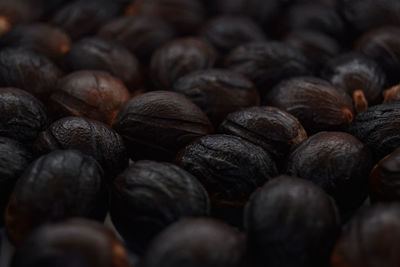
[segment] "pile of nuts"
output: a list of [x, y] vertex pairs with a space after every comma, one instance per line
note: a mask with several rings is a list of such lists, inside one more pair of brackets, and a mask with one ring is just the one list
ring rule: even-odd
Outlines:
[[[35, 0], [0, 0], [0, 222], [15, 250], [9, 266], [14, 267], [300, 267], [400, 267], [400, 183], [400, 0]], [[113, 225], [104, 223], [108, 215]]]

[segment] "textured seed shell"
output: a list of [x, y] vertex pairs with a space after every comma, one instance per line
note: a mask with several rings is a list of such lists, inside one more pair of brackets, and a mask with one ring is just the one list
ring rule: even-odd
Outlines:
[[118, 133], [123, 136], [129, 149], [130, 156], [133, 158], [144, 159], [155, 159], [172, 160], [178, 151], [198, 137], [209, 134], [213, 131], [213, 127], [205, 114], [194, 104], [182, 95], [173, 92], [163, 91], [157, 91], [139, 95], [127, 102], [118, 115], [113, 126]]
[[173, 89], [176, 92], [184, 95], [202, 109], [215, 126], [218, 126], [228, 114], [242, 108], [259, 105], [260, 101], [259, 94], [253, 83], [243, 76], [236, 73], [220, 69], [211, 69], [191, 73], [181, 78], [174, 84]]
[[64, 149], [76, 149], [87, 155], [94, 157], [103, 168], [108, 179], [112, 179], [121, 172], [128, 166], [128, 158], [126, 149], [122, 137], [115, 132], [112, 128], [100, 122], [88, 119], [76, 117], [67, 117], [56, 121], [50, 125], [47, 129], [40, 134], [34, 145], [35, 150], [40, 153], [47, 153], [53, 150]]
[[143, 259], [143, 267], [155, 267], [159, 266], [170, 267], [185, 267], [189, 266], [194, 267], [208, 266], [217, 267], [237, 267], [242, 266], [244, 256], [245, 256], [246, 247], [243, 236], [237, 230], [222, 222], [213, 219], [205, 218], [190, 218], [178, 222], [169, 227], [156, 238], [152, 243]]
[[376, 162], [393, 151], [400, 146], [400, 102], [391, 103], [383, 104], [374, 106], [359, 114], [355, 118], [349, 129], [349, 132], [371, 148]]
[[34, 51], [40, 54], [42, 54], [54, 60], [60, 59], [69, 49], [71, 45], [71, 41], [69, 37], [65, 32], [58, 28], [44, 23], [35, 23], [33, 24], [16, 26], [0, 39], [0, 47], [19, 47]]
[[7, 207], [6, 216], [6, 227], [8, 235], [14, 244], [19, 244], [35, 229], [39, 226], [49, 222], [62, 220], [71, 217], [84, 217], [103, 221], [105, 217], [107, 208], [108, 197], [103, 178], [103, 172], [100, 166], [93, 158], [72, 150], [58, 150], [41, 157], [34, 162], [30, 166], [19, 179], [14, 189]]
[[251, 42], [259, 42], [267, 40], [262, 30], [254, 21], [247, 17], [222, 15], [223, 16], [218, 16], [211, 19], [204, 25], [200, 33], [202, 37], [213, 45], [219, 51], [223, 54], [225, 54], [229, 52], [233, 49], [240, 45]]
[[393, 205], [376, 205], [364, 211], [355, 217], [349, 225], [345, 228], [341, 237], [338, 241], [332, 254], [331, 263], [331, 267], [358, 266], [398, 266], [400, 261], [399, 254], [396, 252], [400, 250], [400, 206], [397, 204]]
[[362, 90], [369, 103], [372, 105], [376, 104], [381, 101], [382, 96], [382, 92], [386, 83], [386, 76], [382, 68], [374, 61], [358, 53], [348, 53], [342, 55], [327, 62], [327, 63], [322, 71], [321, 76], [332, 83], [336, 88], [345, 90], [350, 96], [356, 90]]
[[256, 42], [254, 43], [244, 44], [231, 51], [225, 61], [225, 65], [228, 69], [239, 73], [246, 76], [254, 82], [256, 86], [261, 92], [265, 92], [271, 89], [276, 84], [285, 79], [296, 76], [306, 75], [310, 74], [309, 66], [310, 67], [308, 60], [303, 56], [301, 52], [290, 46], [283, 43], [275, 42]]
[[115, 180], [112, 190], [111, 208], [110, 211], [112, 220], [117, 229], [127, 243], [130, 248], [140, 253], [144, 251], [151, 240], [169, 225], [178, 220], [184, 217], [208, 216], [210, 208], [208, 195], [204, 188], [196, 178], [186, 171], [173, 164], [150, 161], [138, 161], [132, 165]]
[[151, 17], [136, 15], [138, 16], [124, 16], [116, 18], [103, 25], [97, 34], [104, 39], [117, 42], [128, 49], [143, 62], [147, 63], [154, 51], [174, 37], [174, 32], [164, 21]]
[[329, 131], [340, 130], [346, 130], [353, 119], [353, 108], [351, 98], [346, 94], [335, 89], [332, 85], [325, 81], [314, 77], [299, 77], [284, 81], [278, 85], [271, 91], [265, 95], [264, 104], [274, 106], [286, 111], [299, 119], [309, 135], [320, 131], [331, 130]]
[[325, 266], [329, 261], [329, 257], [340, 228], [340, 221], [335, 203], [321, 188], [308, 181], [299, 178], [287, 176], [279, 176], [266, 183], [263, 187], [254, 193], [246, 206], [245, 219], [246, 232], [248, 236], [249, 251], [251, 256], [259, 266], [269, 266], [273, 267], [290, 266], [304, 267], [315, 266]]
[[38, 262], [44, 262], [48, 266], [73, 266], [112, 267], [131, 267], [127, 252], [124, 247], [112, 231], [105, 226], [96, 222], [83, 219], [70, 219], [66, 221], [47, 225], [40, 228], [36, 231], [24, 242], [18, 247], [14, 255], [11, 263], [11, 267], [26, 267], [35, 265]]
[[277, 175], [277, 169], [275, 163], [269, 154], [261, 148], [245, 140], [235, 136], [225, 135], [210, 135], [199, 139], [189, 145], [179, 153], [177, 160], [178, 164], [198, 178], [209, 192], [212, 200], [223, 200], [242, 203], [246, 201], [251, 193], [257, 188], [273, 177]]
[[55, 88], [58, 79], [61, 78], [62, 74], [61, 70], [52, 62], [46, 57], [30, 51], [19, 48], [7, 48], [0, 51], [0, 86], [7, 86], [16, 87], [27, 91], [42, 100], [46, 100]]
[[141, 76], [139, 63], [135, 56], [128, 50], [124, 47], [116, 43], [108, 41], [98, 37], [87, 37], [75, 43], [74, 44], [66, 55], [63, 60], [64, 65], [69, 69], [74, 71], [81, 70], [100, 70], [107, 71], [114, 76], [119, 78], [128, 88], [131, 91], [139, 89], [141, 81]]
[[15, 88], [0, 88], [0, 136], [8, 137], [17, 140], [22, 143], [30, 144], [35, 140], [40, 132], [46, 127], [47, 121], [47, 116], [43, 104], [32, 95], [25, 91]]
[[400, 26], [397, 27], [393, 26], [386, 26], [384, 27], [376, 28], [360, 36], [358, 40], [355, 43], [354, 51], [355, 50], [374, 60], [384, 69], [387, 76], [389, 85], [392, 85], [400, 82], [398, 75], [400, 71]]
[[220, 126], [218, 132], [238, 136], [251, 142], [263, 148], [270, 153], [277, 159], [282, 159], [292, 150], [307, 138], [307, 134], [298, 120], [293, 116], [286, 112], [275, 107], [269, 107], [265, 106], [261, 107], [253, 107], [245, 109], [229, 114]]
[[216, 52], [213, 47], [206, 42], [195, 38], [183, 38], [181, 39], [176, 39], [169, 42], [155, 51], [151, 59], [150, 66], [150, 74], [155, 87], [160, 90], [171, 90], [175, 81], [181, 77], [192, 72], [199, 70], [211, 68], [214, 64], [216, 60]]
[[344, 216], [358, 208], [366, 198], [368, 193], [368, 176], [373, 166], [372, 156], [367, 146], [362, 143], [352, 135], [342, 132], [320, 132], [310, 137], [297, 147], [290, 155], [287, 162], [286, 173], [309, 180], [320, 186], [335, 199], [341, 212]]
[[400, 200], [400, 147], [392, 153], [383, 158], [374, 168], [371, 173], [370, 178], [370, 196], [372, 201], [383, 202], [391, 202]]
[[110, 125], [112, 124], [119, 111], [122, 107], [130, 98], [130, 93], [122, 82], [117, 78], [106, 72], [100, 71], [88, 71], [84, 70], [74, 72], [64, 77], [58, 82], [57, 87], [51, 95], [50, 100], [50, 104], [53, 110], [60, 116], [74, 116], [85, 117], [103, 122]]
[[12, 139], [4, 137], [0, 137], [0, 214], [1, 218], [0, 221], [0, 225], [4, 225], [4, 214], [7, 203], [12, 192], [14, 186], [18, 179], [28, 166], [31, 161], [33, 157], [28, 149], [20, 143]]

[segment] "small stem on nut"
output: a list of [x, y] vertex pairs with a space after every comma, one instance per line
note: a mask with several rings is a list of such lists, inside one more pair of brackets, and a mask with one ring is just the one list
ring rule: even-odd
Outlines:
[[0, 37], [10, 30], [11, 26], [11, 24], [7, 18], [3, 16], [0, 16]]
[[368, 102], [365, 97], [364, 92], [361, 90], [355, 90], [353, 93], [353, 100], [355, 108], [358, 114], [364, 111], [368, 108]]
[[395, 86], [394, 86], [386, 90], [384, 94], [384, 98], [383, 103], [386, 103], [395, 101], [399, 101], [400, 99], [400, 84]]

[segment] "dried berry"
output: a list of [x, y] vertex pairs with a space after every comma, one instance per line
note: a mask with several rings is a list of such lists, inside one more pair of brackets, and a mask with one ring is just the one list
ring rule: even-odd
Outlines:
[[205, 16], [205, 11], [200, 1], [196, 0], [135, 0], [130, 8], [128, 13], [131, 15], [143, 15], [161, 19], [169, 23], [177, 31], [182, 34], [187, 34], [196, 31], [197, 29], [203, 21]]
[[71, 39], [76, 40], [86, 35], [94, 33], [104, 23], [120, 14], [122, 10], [121, 6], [115, 1], [103, 1], [75, 0], [65, 5], [55, 13], [51, 20], [51, 23], [61, 28], [70, 35]]
[[230, 226], [216, 220], [203, 218], [194, 218], [180, 221], [172, 225], [159, 235], [152, 243], [142, 262], [142, 267], [155, 267], [159, 266], [172, 267], [199, 267], [203, 266], [222, 267], [238, 267], [242, 266], [246, 248], [244, 238], [240, 233]]
[[310, 64], [307, 59], [303, 56], [301, 52], [290, 46], [283, 43], [275, 42], [259, 42], [257, 43], [251, 43], [240, 46], [232, 51], [231, 52], [226, 59], [225, 64], [228, 69], [237, 72], [246, 76], [254, 82], [256, 86], [261, 92], [265, 92], [269, 90], [275, 85], [281, 81], [291, 77], [305, 75], [310, 73]]
[[319, 71], [322, 66], [326, 63], [326, 61], [334, 57], [338, 54], [340, 50], [340, 46], [338, 42], [334, 39], [327, 35], [316, 31], [304, 30], [297, 30], [299, 31], [294, 31], [287, 34], [284, 39], [284, 42], [292, 46], [302, 52], [304, 56], [308, 58], [313, 64], [315, 71]]
[[131, 158], [136, 159], [173, 160], [178, 151], [194, 140], [202, 136], [212, 133], [213, 127], [205, 114], [194, 104], [182, 95], [173, 92], [163, 91], [156, 91], [136, 96], [125, 104], [118, 115], [113, 126], [116, 131], [124, 137]]
[[356, 116], [352, 124], [350, 125], [349, 132], [371, 148], [376, 161], [381, 159], [392, 152], [400, 146], [400, 102], [395, 102], [393, 103], [383, 104], [372, 107], [361, 113]]
[[235, 16], [218, 16], [208, 21], [203, 27], [200, 33], [200, 36], [212, 44], [222, 55], [226, 54], [238, 46], [246, 43], [253, 42], [265, 41], [266, 39], [265, 35], [260, 27], [249, 18], [245, 17]]
[[382, 201], [387, 202], [396, 201], [400, 200], [400, 192], [399, 188], [400, 182], [400, 147], [392, 153], [383, 158], [374, 168], [371, 173], [370, 180], [370, 196], [372, 201]]
[[387, 75], [389, 85], [393, 85], [400, 82], [398, 75], [400, 71], [400, 27], [387, 26], [372, 30], [366, 33], [359, 38], [355, 45], [355, 49], [366, 56], [376, 61], [384, 70]]
[[16, 26], [0, 39], [0, 47], [18, 47], [33, 51], [44, 55], [53, 60], [58, 60], [68, 51], [71, 45], [71, 41], [68, 35], [60, 29], [44, 23], [36, 23], [34, 24]]
[[29, 267], [41, 265], [63, 267], [74, 266], [85, 267], [89, 266], [94, 267], [127, 267], [131, 266], [125, 249], [113, 232], [104, 226], [96, 222], [82, 219], [71, 219], [64, 222], [50, 224], [42, 227], [37, 230], [18, 247], [12, 259], [11, 267]]
[[107, 71], [114, 76], [119, 78], [127, 86], [130, 91], [134, 91], [140, 89], [141, 81], [141, 76], [139, 63], [134, 55], [129, 52], [126, 48], [115, 43], [96, 37], [89, 37], [79, 41], [74, 44], [66, 55], [63, 62], [67, 69], [74, 71], [81, 70], [100, 70]]
[[106, 176], [109, 180], [113, 178], [123, 171], [128, 165], [128, 159], [126, 150], [122, 138], [110, 127], [100, 122], [88, 119], [76, 117], [67, 117], [56, 121], [52, 124], [44, 131], [40, 134], [34, 145], [37, 152], [42, 153], [47, 153], [53, 150], [62, 149], [74, 149], [79, 151], [96, 159], [103, 168], [105, 172]]
[[174, 32], [164, 21], [149, 17], [137, 15], [139, 16], [124, 16], [113, 19], [101, 27], [98, 34], [101, 37], [108, 40], [117, 42], [131, 51], [142, 63], [147, 64], [155, 50], [169, 41], [174, 37]]
[[357, 216], [346, 228], [336, 245], [331, 258], [331, 267], [357, 266], [370, 267], [381, 266], [394, 267], [399, 265], [400, 261], [399, 254], [396, 252], [400, 250], [400, 206], [398, 205], [378, 205], [366, 210]]
[[280, 176], [269, 181], [259, 190], [254, 193], [246, 206], [245, 223], [251, 257], [255, 262], [256, 266], [269, 266], [273, 267], [292, 266], [300, 267], [319, 266], [326, 266], [329, 261], [329, 257], [339, 231], [340, 222], [335, 203], [321, 188], [305, 180], [287, 176]]
[[277, 167], [268, 152], [257, 146], [245, 140], [235, 136], [225, 135], [211, 135], [200, 138], [189, 145], [178, 154], [177, 161], [179, 165], [197, 177], [208, 191], [213, 205], [212, 209], [212, 213], [216, 216], [224, 219], [235, 225], [241, 225], [242, 221], [242, 210], [251, 193], [267, 181], [278, 174]]
[[299, 119], [309, 135], [320, 131], [329, 130], [345, 130], [353, 120], [353, 109], [351, 99], [346, 93], [339, 91], [326, 81], [312, 77], [299, 77], [284, 81], [278, 85], [264, 97], [264, 104], [275, 106], [286, 111]]
[[209, 212], [209, 199], [206, 191], [197, 179], [189, 173], [175, 165], [168, 163], [161, 163], [150, 161], [139, 161], [132, 165], [115, 180], [112, 192], [111, 207], [110, 211], [112, 220], [116, 228], [127, 243], [130, 248], [140, 253], [144, 251], [150, 241], [166, 227], [176, 221], [184, 217], [206, 216]]
[[45, 129], [47, 122], [47, 116], [43, 104], [33, 96], [25, 91], [15, 88], [0, 88], [0, 135], [18, 140], [20, 142], [28, 144], [32, 143], [37, 137], [40, 131]]
[[170, 42], [160, 48], [153, 54], [150, 65], [150, 75], [155, 87], [160, 90], [171, 90], [174, 82], [179, 78], [194, 71], [211, 68], [213, 66], [216, 59], [216, 53], [212, 46], [207, 43], [195, 38], [185, 38], [179, 39]]
[[55, 151], [39, 158], [27, 169], [17, 182], [9, 201], [6, 212], [6, 228], [9, 237], [14, 244], [20, 244], [34, 230], [41, 225], [49, 222], [62, 220], [71, 217], [84, 217], [103, 221], [105, 217], [107, 209], [108, 196], [103, 179], [103, 173], [99, 164], [91, 157], [84, 155], [77, 151], [69, 150], [64, 150], [60, 151]]
[[382, 92], [386, 83], [386, 75], [380, 66], [372, 60], [360, 54], [354, 53], [347, 53], [329, 61], [327, 63], [322, 71], [321, 76], [332, 83], [337, 88], [343, 90], [353, 97], [353, 101], [355, 108], [358, 112], [363, 112], [369, 105], [374, 105], [381, 102]]
[[120, 80], [106, 72], [100, 71], [76, 71], [64, 77], [58, 82], [57, 87], [52, 93], [49, 101], [52, 109], [57, 114], [52, 114], [59, 117], [68, 116], [76, 116], [85, 117], [101, 121], [107, 124], [111, 125], [122, 106], [130, 99], [130, 93]]
[[15, 140], [3, 137], [0, 137], [0, 214], [1, 218], [0, 221], [0, 225], [4, 225], [4, 215], [6, 206], [14, 186], [17, 180], [23, 172], [26, 169], [32, 158], [31, 153], [21, 144]]
[[190, 100], [200, 107], [206, 114], [212, 123], [217, 127], [227, 115], [232, 112], [242, 108], [259, 105], [260, 101], [258, 90], [255, 88], [253, 83], [246, 78], [236, 73], [220, 69], [211, 69], [191, 73], [181, 78], [174, 84], [173, 89], [176, 92], [184, 95]]
[[52, 62], [46, 57], [31, 51], [20, 49], [8, 48], [0, 51], [0, 86], [4, 87], [9, 86], [16, 87], [28, 91], [37, 97], [42, 100], [46, 100], [54, 89], [57, 81], [62, 75], [61, 70]]
[[363, 202], [366, 198], [368, 193], [368, 176], [373, 166], [372, 156], [368, 148], [356, 138], [347, 133], [339, 132], [321, 132], [310, 137], [301, 144], [290, 154], [287, 164], [286, 173], [309, 180], [320, 186], [335, 199], [344, 220], [355, 210], [360, 207]]
[[286, 112], [275, 107], [266, 107], [253, 107], [245, 109], [229, 114], [219, 128], [219, 132], [238, 136], [251, 142], [261, 147], [270, 153], [277, 160], [283, 160], [287, 155], [290, 152], [307, 138], [307, 134], [300, 122], [293, 116]]

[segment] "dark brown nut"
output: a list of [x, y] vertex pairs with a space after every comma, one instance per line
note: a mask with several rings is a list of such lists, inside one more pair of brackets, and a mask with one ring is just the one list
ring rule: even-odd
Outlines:
[[229, 16], [225, 15], [212, 18], [204, 25], [200, 33], [200, 36], [209, 42], [223, 55], [227, 54], [229, 52], [233, 49], [240, 45], [251, 42], [265, 41], [266, 37], [261, 28], [254, 22], [250, 18], [246, 17], [238, 16]]
[[2, 0], [0, 3], [0, 37], [11, 29], [15, 25], [24, 23], [28, 23], [38, 19], [42, 15], [42, 10], [36, 5], [32, 1], [20, 0]]
[[143, 15], [153, 17], [164, 20], [168, 23], [177, 31], [182, 34], [189, 34], [195, 32], [204, 20], [205, 15], [205, 11], [200, 1], [198, 0], [135, 0], [127, 12], [131, 15]]
[[214, 48], [207, 43], [199, 39], [193, 38], [185, 38], [181, 39], [177, 39], [170, 42], [155, 51], [152, 57], [150, 65], [150, 76], [155, 87], [160, 90], [171, 90], [174, 83], [178, 78], [195, 71], [211, 68], [214, 64], [217, 56]]
[[355, 45], [355, 50], [376, 61], [384, 70], [387, 75], [389, 85], [393, 85], [399, 83], [400, 81], [398, 74], [400, 71], [400, 27], [386, 26], [387, 27], [378, 28], [370, 31], [361, 36], [358, 40]]
[[270, 153], [277, 162], [284, 159], [288, 154], [307, 138], [307, 134], [300, 122], [295, 117], [288, 113], [275, 107], [253, 107], [237, 111], [228, 115], [219, 128], [219, 132], [237, 136], [247, 140], [261, 147]]
[[100, 122], [83, 118], [75, 117], [67, 117], [54, 122], [44, 131], [40, 134], [34, 145], [34, 149], [41, 154], [47, 153], [53, 150], [64, 149], [74, 149], [79, 151], [96, 159], [105, 171], [106, 177], [109, 181], [123, 171], [128, 165], [128, 158], [125, 146], [121, 137], [110, 127]]
[[358, 208], [359, 208], [368, 195], [368, 177], [373, 165], [372, 156], [367, 146], [362, 143], [356, 138], [347, 133], [339, 132], [321, 132], [310, 137], [301, 144], [290, 154], [287, 164], [286, 173], [309, 180], [320, 186], [335, 199], [344, 220], [348, 219], [348, 216]]
[[111, 206], [110, 211], [112, 221], [117, 229], [124, 239], [129, 247], [139, 253], [143, 253], [151, 240], [169, 225], [182, 218], [187, 217], [208, 216], [210, 208], [208, 194], [198, 180], [189, 173], [175, 165], [168, 163], [160, 163], [152, 161], [139, 161], [132, 165], [115, 180], [112, 190]]
[[370, 178], [370, 196], [372, 201], [377, 202], [391, 202], [400, 200], [400, 147], [392, 153], [383, 158], [374, 168], [371, 173]]
[[383, 103], [390, 103], [400, 101], [400, 84], [398, 84], [384, 91], [384, 98]]
[[84, 155], [77, 151], [69, 150], [64, 150], [60, 151], [55, 151], [39, 158], [27, 169], [17, 182], [9, 201], [6, 212], [6, 227], [9, 238], [15, 244], [19, 244], [26, 239], [29, 234], [38, 227], [48, 222], [59, 221], [71, 217], [84, 217], [103, 221], [107, 211], [108, 195], [103, 178], [103, 172], [99, 164], [91, 157]]
[[155, 18], [143, 16], [123, 16], [111, 20], [100, 28], [98, 35], [103, 38], [108, 40], [117, 42], [131, 51], [143, 64], [147, 64], [155, 50], [174, 38], [174, 31], [163, 21]]
[[89, 37], [79, 41], [74, 44], [64, 58], [63, 62], [66, 68], [73, 71], [82, 70], [98, 70], [107, 71], [114, 76], [122, 80], [130, 91], [134, 91], [140, 89], [142, 80], [140, 67], [138, 61], [134, 55], [130, 53], [127, 49], [113, 42], [107, 41], [101, 38], [95, 37]]
[[71, 219], [64, 222], [50, 224], [42, 227], [37, 230], [18, 247], [12, 259], [11, 267], [30, 267], [39, 265], [48, 266], [66, 267], [70, 266], [89, 267], [127, 267], [131, 266], [125, 249], [113, 232], [104, 226], [96, 222], [82, 219]]
[[275, 42], [263, 42], [259, 43], [251, 43], [240, 46], [233, 50], [227, 57], [225, 61], [225, 66], [231, 70], [246, 76], [253, 81], [258, 89], [263, 93], [268, 91], [275, 85], [281, 81], [292, 77], [306, 75], [310, 74], [310, 69], [311, 65], [301, 52], [290, 46], [283, 43]]
[[400, 250], [400, 207], [397, 203], [396, 205], [377, 205], [366, 210], [353, 219], [351, 223], [346, 227], [344, 232], [336, 245], [331, 258], [331, 267], [346, 267], [350, 266], [359, 267], [375, 267], [379, 266], [394, 267], [399, 265], [400, 261], [399, 254], [396, 252]]
[[31, 51], [20, 49], [8, 48], [0, 51], [0, 86], [5, 87], [10, 86], [19, 88], [27, 91], [42, 100], [47, 100], [50, 94], [56, 86], [57, 80], [61, 78], [62, 74], [61, 70], [52, 62], [46, 57]]
[[353, 97], [353, 103], [357, 112], [363, 112], [369, 105], [374, 105], [380, 103], [382, 100], [382, 92], [386, 83], [386, 76], [382, 68], [374, 61], [358, 53], [347, 53], [328, 61], [321, 73], [321, 76], [332, 83], [337, 88], [343, 90]]
[[119, 79], [106, 72], [100, 71], [76, 71], [62, 78], [58, 83], [49, 100], [49, 104], [54, 112], [53, 116], [57, 117], [72, 116], [76, 116], [85, 117], [104, 122], [110, 126], [122, 107], [131, 97], [129, 91]]
[[243, 208], [251, 193], [270, 179], [278, 174], [278, 171], [275, 163], [267, 152], [260, 147], [236, 136], [224, 135], [209, 135], [201, 138], [193, 142], [180, 152], [177, 158], [177, 163], [198, 178], [210, 194], [210, 198], [212, 202], [212, 212], [214, 216], [224, 219], [234, 225], [241, 226]]
[[0, 39], [0, 47], [4, 48], [5, 47], [23, 48], [29, 50], [42, 54], [55, 61], [59, 60], [69, 49], [71, 45], [71, 41], [68, 35], [60, 29], [44, 23], [35, 23], [33, 24], [17, 26], [13, 28]]
[[221, 123], [228, 114], [242, 108], [260, 105], [260, 97], [258, 92], [253, 83], [243, 76], [239, 74], [225, 70], [219, 69], [211, 69], [191, 73], [179, 79], [173, 86], [173, 91], [185, 95], [188, 99], [192, 101], [204, 111], [212, 123], [216, 127]]
[[400, 102], [395, 102], [393, 103], [383, 104], [372, 107], [361, 113], [356, 116], [348, 131], [364, 143], [370, 147], [374, 155], [376, 162], [392, 152], [397, 148], [400, 147]]
[[328, 266], [330, 254], [340, 230], [340, 221], [335, 203], [321, 188], [308, 181], [298, 178], [286, 176], [279, 176], [266, 183], [263, 187], [255, 192], [246, 206], [245, 221], [250, 256], [255, 262], [255, 266], [268, 266], [272, 267], [293, 266], [299, 267], [320, 266]]
[[280, 16], [283, 7], [284, 1], [280, 0], [270, 0], [266, 1], [262, 0], [210, 0], [207, 6], [211, 8], [212, 12], [219, 14], [244, 15], [248, 16], [252, 18], [268, 32], [271, 32], [275, 30], [275, 26], [274, 22]]
[[3, 226], [4, 222], [5, 209], [15, 184], [17, 180], [20, 176], [25, 170], [32, 159], [33, 158], [30, 152], [21, 144], [15, 140], [3, 137], [0, 137], [0, 217], [0, 225]]
[[321, 131], [325, 131], [346, 130], [349, 125], [352, 121], [354, 116], [353, 111], [353, 107], [351, 99], [346, 93], [338, 90], [326, 81], [312, 77], [299, 77], [284, 81], [278, 85], [264, 97], [264, 104], [277, 107], [297, 117], [309, 135]]
[[15, 88], [0, 88], [0, 136], [3, 136], [11, 138], [25, 144], [31, 144], [37, 137], [40, 132], [46, 127], [47, 121], [47, 116], [43, 104], [33, 96], [25, 91]]
[[192, 218], [179, 221], [168, 228], [163, 232], [153, 241], [146, 254], [143, 260], [142, 267], [155, 267], [159, 266], [172, 267], [199, 267], [203, 266], [218, 267], [238, 267], [242, 266], [246, 248], [244, 236], [232, 227], [216, 220], [203, 218]]
[[297, 30], [310, 30], [324, 33], [338, 39], [346, 36], [346, 26], [342, 18], [337, 10], [324, 4], [312, 3], [299, 3], [291, 6], [287, 11], [281, 22], [284, 32], [287, 32]]
[[313, 70], [318, 73], [320, 69], [327, 61], [339, 54], [341, 48], [339, 44], [336, 40], [325, 34], [316, 31], [304, 30], [298, 30], [289, 33], [285, 36], [283, 41], [288, 44], [292, 46], [303, 53], [303, 55], [311, 61], [313, 65]]
[[165, 160], [170, 161], [174, 159], [178, 151], [194, 140], [202, 136], [209, 134], [213, 132], [213, 127], [205, 114], [194, 104], [182, 95], [173, 92], [163, 91], [157, 91], [139, 95], [127, 102], [118, 115], [114, 123], [113, 128], [123, 137], [128, 148], [129, 155], [133, 159], [144, 159]]
[[121, 6], [116, 1], [106, 1], [102, 0], [98, 1], [82, 0], [75, 0], [65, 5], [52, 16], [51, 23], [61, 28], [70, 35], [71, 39], [76, 40], [86, 35], [89, 35], [95, 33], [101, 25], [120, 14], [122, 10]]
[[365, 32], [373, 28], [381, 26], [390, 25], [400, 25], [400, 19], [399, 15], [400, 9], [400, 2], [396, 0], [378, 0], [380, 1], [372, 0], [339, 0], [339, 5], [341, 12], [344, 16], [347, 22], [357, 30], [360, 32]]

